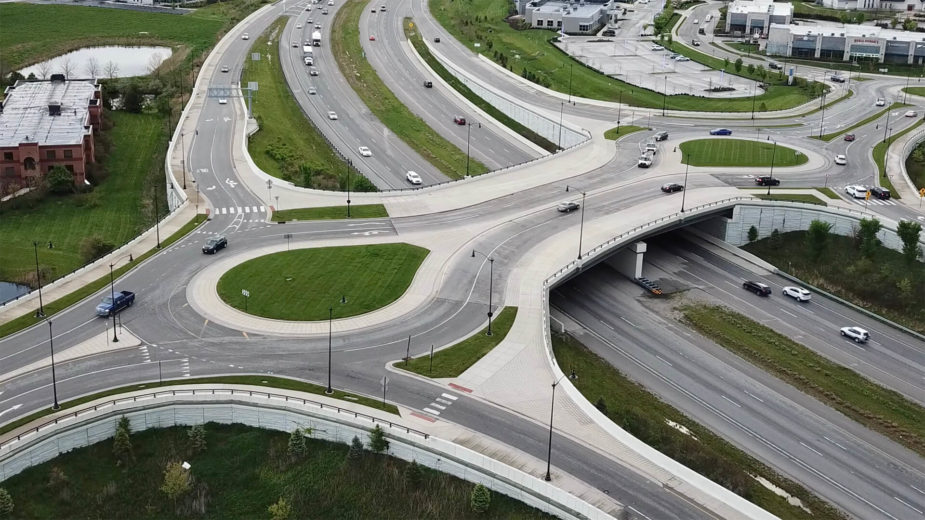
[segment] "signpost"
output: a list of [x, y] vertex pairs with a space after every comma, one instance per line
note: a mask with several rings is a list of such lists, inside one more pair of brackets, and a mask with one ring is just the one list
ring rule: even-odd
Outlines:
[[244, 298], [245, 308], [245, 312], [248, 312], [247, 302], [249, 295], [250, 297], [250, 292], [246, 289], [242, 289], [242, 291], [241, 292]]

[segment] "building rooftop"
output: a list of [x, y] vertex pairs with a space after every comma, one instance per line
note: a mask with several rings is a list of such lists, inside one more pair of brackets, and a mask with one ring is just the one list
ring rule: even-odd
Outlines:
[[844, 24], [835, 26], [831, 25], [822, 25], [801, 23], [800, 25], [771, 24], [771, 28], [788, 29], [791, 35], [802, 36], [807, 35], [819, 35], [828, 37], [865, 38], [879, 38], [906, 42], [913, 41], [920, 42], [925, 40], [925, 34], [921, 33], [890, 29], [886, 29], [871, 25]]
[[601, 8], [606, 7], [603, 3], [574, 3], [555, 1], [548, 1], [539, 6], [529, 6], [527, 7], [541, 13], [560, 13], [564, 16], [570, 16], [585, 17], [592, 16], [598, 13]]
[[[89, 106], [99, 85], [92, 80], [44, 81], [21, 81], [7, 90], [7, 95], [0, 113], [0, 147], [14, 147], [24, 142], [37, 142], [42, 145], [61, 145], [81, 143], [84, 135], [89, 131], [84, 127], [89, 124]], [[57, 116], [50, 113], [58, 111], [51, 108], [55, 103], [61, 107]]]
[[729, 7], [728, 12], [741, 14], [758, 13], [767, 13], [776, 16], [792, 16], [793, 8], [791, 3], [787, 2], [775, 2], [772, 0], [735, 0]]

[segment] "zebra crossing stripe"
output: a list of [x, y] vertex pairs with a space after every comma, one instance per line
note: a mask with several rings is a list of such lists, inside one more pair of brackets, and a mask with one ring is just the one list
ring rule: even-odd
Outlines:
[[244, 208], [244, 212], [246, 213], [250, 213], [250, 208], [246, 206]]
[[440, 413], [441, 412], [428, 408], [424, 408], [423, 411], [433, 415], [439, 415]]
[[454, 401], [458, 399], [458, 397], [451, 394], [446, 393], [442, 393], [441, 396], [443, 397]]

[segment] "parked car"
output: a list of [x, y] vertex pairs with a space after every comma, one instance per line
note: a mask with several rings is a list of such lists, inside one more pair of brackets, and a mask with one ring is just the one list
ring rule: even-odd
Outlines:
[[877, 106], [885, 106], [885, 100], [882, 98], [878, 98], [875, 104]]
[[724, 128], [717, 128], [709, 131], [710, 135], [716, 135], [725, 136], [732, 135], [732, 130]]
[[567, 213], [580, 209], [580, 203], [573, 201], [565, 201], [560, 203], [557, 207], [557, 211]]
[[227, 246], [227, 238], [222, 235], [215, 235], [217, 236], [210, 237], [202, 248], [202, 252], [205, 254], [214, 254]]
[[661, 186], [661, 191], [667, 193], [671, 193], [679, 191], [683, 191], [683, 185], [676, 183], [669, 183]]
[[336, 120], [338, 119], [338, 115], [333, 111], [329, 111], [327, 114], [329, 120]]
[[650, 48], [651, 51], [663, 51], [665, 50], [662, 46], [655, 44], [657, 45], [652, 45]]
[[423, 84], [425, 88], [432, 88], [433, 86], [433, 85], [432, 81], [428, 80], [424, 80]]
[[802, 302], [806, 302], [810, 301], [811, 297], [811, 293], [807, 290], [803, 288], [799, 287], [789, 286], [785, 286], [782, 291], [783, 295], [792, 297], [798, 301]]
[[453, 120], [455, 124], [460, 125], [465, 125], [467, 121], [465, 117], [460, 116], [456, 116], [455, 115]]
[[763, 186], [776, 186], [780, 185], [780, 179], [769, 176], [756, 176], [755, 181], [756, 185]]
[[906, 117], [917, 117], [917, 111], [913, 110], [909, 110], [903, 115]]
[[851, 339], [857, 343], [865, 343], [869, 340], [870, 336], [868, 332], [864, 329], [854, 326], [856, 327], [844, 327], [840, 329], [841, 336], [846, 337]]
[[128, 291], [119, 291], [112, 296], [106, 295], [95, 309], [97, 316], [107, 317], [117, 313], [124, 309], [133, 305], [135, 298], [135, 293]]
[[361, 156], [365, 157], [369, 157], [373, 156], [371, 151], [368, 147], [364, 146], [359, 146], [358, 150]]
[[660, 131], [656, 133], [655, 133], [653, 137], [653, 138], [656, 142], [660, 141], [664, 141], [668, 139], [669, 135], [668, 131]]
[[834, 161], [836, 165], [846, 165], [847, 163], [847, 157], [844, 155], [836, 155]]
[[752, 292], [760, 296], [768, 296], [771, 294], [771, 290], [769, 286], [763, 283], [754, 281], [743, 281], [743, 288]]
[[868, 191], [866, 187], [862, 185], [848, 185], [845, 189], [846, 193], [856, 199], [861, 198], [866, 198], [867, 192]]
[[874, 187], [870, 189], [871, 196], [879, 199], [886, 200], [891, 198], [891, 193], [888, 189], [880, 187]]
[[856, 138], [855, 134], [851, 133], [847, 133], [849, 134], [845, 134], [844, 139], [846, 141], [854, 141]]
[[406, 175], [406, 180], [414, 185], [418, 185], [422, 184], [422, 179], [419, 174], [413, 171], [408, 171]]

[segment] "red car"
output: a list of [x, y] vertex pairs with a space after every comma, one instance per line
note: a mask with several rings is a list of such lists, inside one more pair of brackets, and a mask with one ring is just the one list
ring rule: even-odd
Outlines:
[[458, 125], [465, 125], [467, 122], [465, 118], [461, 116], [455, 116], [454, 119], [454, 123]]
[[370, 42], [371, 41], [375, 41], [375, 36], [371, 35], [369, 37]]
[[855, 135], [850, 133], [848, 134], [846, 134], [844, 138], [845, 141], [854, 141], [855, 139]]

